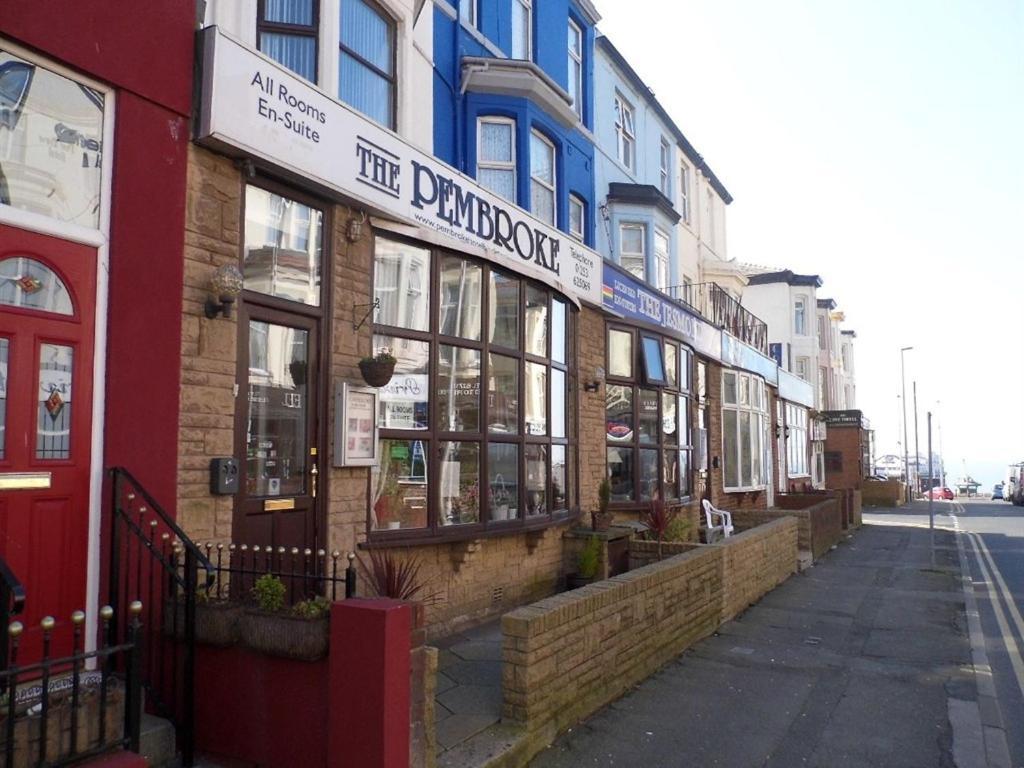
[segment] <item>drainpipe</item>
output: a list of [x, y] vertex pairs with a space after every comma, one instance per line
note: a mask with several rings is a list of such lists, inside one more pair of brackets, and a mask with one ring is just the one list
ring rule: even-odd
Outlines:
[[[455, 116], [455, 156], [456, 166], [459, 171], [466, 172], [464, 135], [465, 131], [464, 120], [464, 86], [457, 90], [453, 87], [454, 110]], [[453, 36], [453, 61], [456, 65], [457, 71], [461, 71], [460, 57], [462, 38], [462, 27], [463, 3], [457, 2], [457, 16], [455, 22], [455, 30]]]

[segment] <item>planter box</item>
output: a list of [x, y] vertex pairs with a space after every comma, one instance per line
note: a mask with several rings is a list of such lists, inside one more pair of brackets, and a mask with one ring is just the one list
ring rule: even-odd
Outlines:
[[315, 661], [326, 656], [329, 644], [329, 622], [327, 617], [319, 619], [309, 619], [281, 614], [269, 614], [246, 609], [239, 618], [239, 627], [242, 644], [251, 650], [269, 655], [303, 661]]
[[[243, 611], [242, 604], [228, 601], [209, 601], [196, 603], [196, 642], [219, 647], [224, 647], [236, 644], [239, 640], [239, 620]], [[163, 621], [164, 631], [167, 635], [173, 634], [178, 641], [184, 639], [184, 603], [180, 601], [176, 604], [169, 600], [164, 603]], [[175, 621], [175, 609], [178, 615]]]

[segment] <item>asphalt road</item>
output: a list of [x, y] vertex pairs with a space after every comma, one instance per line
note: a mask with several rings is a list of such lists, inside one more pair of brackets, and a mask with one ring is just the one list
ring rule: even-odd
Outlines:
[[[1024, 509], [1005, 502], [980, 499], [959, 499], [953, 502], [934, 502], [936, 528], [953, 528], [962, 532], [981, 620], [984, 641], [1013, 766], [1024, 766], [1024, 620]], [[865, 515], [867, 520], [894, 524], [928, 526], [928, 515], [922, 513], [923, 505], [917, 504], [914, 510]]]

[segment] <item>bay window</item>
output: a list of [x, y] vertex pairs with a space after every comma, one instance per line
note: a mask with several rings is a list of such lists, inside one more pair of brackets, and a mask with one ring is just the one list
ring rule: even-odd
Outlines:
[[692, 443], [690, 426], [691, 372], [691, 352], [684, 346], [652, 333], [631, 328], [609, 326], [607, 339], [606, 428], [606, 459], [607, 475], [612, 487], [612, 501], [618, 505], [631, 506], [644, 505], [659, 497], [669, 502], [691, 496]]
[[485, 188], [497, 195], [513, 203], [516, 201], [516, 176], [515, 123], [511, 119], [499, 117], [483, 117], [478, 119], [477, 150], [477, 181]]
[[[378, 236], [375, 243], [374, 292], [381, 303], [375, 317], [372, 353], [387, 349], [398, 359], [392, 380], [380, 390], [381, 465], [372, 470], [368, 528], [371, 533], [415, 537], [479, 535], [482, 530], [535, 526], [567, 515], [576, 502], [575, 457], [576, 411], [570, 393], [574, 309], [552, 290], [471, 259]], [[416, 261], [425, 284], [414, 313], [397, 306], [395, 297], [409, 296], [409, 269], [401, 265]], [[435, 307], [428, 286], [437, 286]]]
[[635, 223], [625, 223], [620, 225], [620, 247], [619, 251], [620, 257], [620, 265], [629, 272], [643, 281], [647, 281], [645, 248], [646, 234], [646, 228], [643, 224]]
[[809, 475], [808, 456], [808, 413], [806, 408], [786, 403], [785, 425], [787, 430], [787, 464], [789, 477], [804, 477]]
[[669, 236], [660, 230], [656, 229], [654, 239], [654, 249], [656, 273], [655, 276], [656, 287], [660, 290], [667, 292], [670, 284], [670, 258], [669, 254], [670, 246]]
[[749, 374], [733, 371], [722, 371], [722, 415], [724, 486], [726, 492], [765, 489], [767, 480], [764, 468], [765, 434], [768, 417], [765, 385], [763, 379]]
[[381, 10], [369, 0], [341, 0], [339, 71], [339, 99], [385, 127], [395, 129], [396, 49], [395, 23]]

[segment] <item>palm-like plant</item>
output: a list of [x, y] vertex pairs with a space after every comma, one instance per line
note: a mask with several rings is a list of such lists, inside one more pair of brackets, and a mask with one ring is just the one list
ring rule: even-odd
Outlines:
[[660, 496], [652, 500], [651, 505], [645, 516], [645, 522], [650, 533], [654, 535], [657, 541], [657, 554], [659, 562], [662, 557], [662, 543], [670, 526], [676, 518], [679, 511], [677, 507], [668, 507]]
[[420, 578], [421, 563], [417, 555], [410, 555], [401, 559], [395, 556], [392, 551], [370, 549], [368, 553], [370, 562], [369, 567], [360, 556], [359, 563], [376, 596], [409, 601], [416, 599], [425, 600], [432, 596], [423, 594], [426, 585]]

